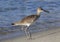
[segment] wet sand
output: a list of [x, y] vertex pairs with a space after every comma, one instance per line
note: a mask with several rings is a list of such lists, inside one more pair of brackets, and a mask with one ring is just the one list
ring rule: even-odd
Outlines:
[[45, 31], [32, 34], [32, 38], [34, 38], [32, 40], [28, 40], [26, 37], [26, 36], [21, 37], [17, 37], [9, 39], [3, 40], [0, 42], [60, 42], [60, 28], [54, 28], [56, 29], [47, 30]]

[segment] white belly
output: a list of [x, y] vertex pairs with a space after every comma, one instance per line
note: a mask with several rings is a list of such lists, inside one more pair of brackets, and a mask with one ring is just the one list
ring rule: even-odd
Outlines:
[[30, 24], [22, 24], [20, 25], [30, 26]]

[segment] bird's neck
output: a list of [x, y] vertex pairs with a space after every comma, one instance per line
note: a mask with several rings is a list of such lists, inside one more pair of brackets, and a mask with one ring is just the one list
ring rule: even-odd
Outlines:
[[42, 12], [37, 12], [37, 15], [40, 15], [41, 13]]
[[37, 9], [37, 15], [40, 15], [41, 11], [42, 10]]

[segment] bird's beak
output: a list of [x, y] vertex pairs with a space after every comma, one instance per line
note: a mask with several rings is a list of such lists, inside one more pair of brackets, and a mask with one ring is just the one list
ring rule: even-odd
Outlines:
[[49, 11], [45, 10], [41, 7], [39, 8], [45, 12], [49, 13]]
[[49, 13], [49, 11], [43, 9], [43, 11]]

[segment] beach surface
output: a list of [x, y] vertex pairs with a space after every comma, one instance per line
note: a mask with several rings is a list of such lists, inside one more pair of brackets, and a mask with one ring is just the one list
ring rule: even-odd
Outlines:
[[26, 36], [13, 38], [3, 40], [0, 42], [60, 42], [60, 28], [56, 28], [56, 29], [47, 30], [42, 32], [32, 34], [32, 38], [34, 39], [31, 40], [27, 39]]

